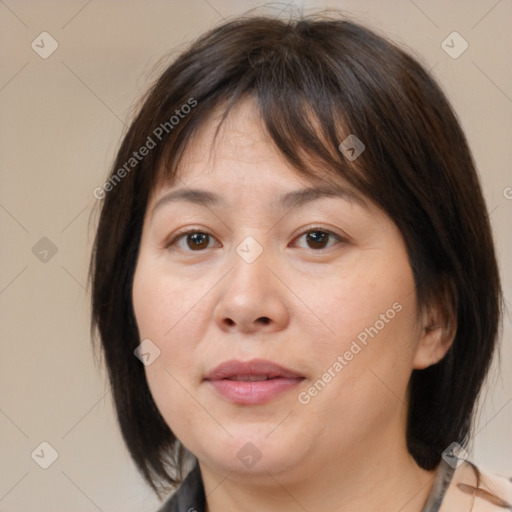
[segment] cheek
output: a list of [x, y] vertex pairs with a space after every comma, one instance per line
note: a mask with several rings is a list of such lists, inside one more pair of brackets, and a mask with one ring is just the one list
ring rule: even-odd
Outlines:
[[[352, 415], [358, 411], [363, 416], [370, 410], [384, 410], [384, 403], [389, 408], [388, 399], [394, 400], [396, 405], [400, 404], [396, 397], [404, 401], [408, 383], [412, 370], [412, 364], [419, 337], [416, 321], [416, 295], [413, 275], [406, 254], [396, 251], [388, 261], [384, 258], [376, 265], [366, 264], [339, 281], [317, 302], [318, 311], [322, 311], [322, 318], [332, 331], [331, 335], [315, 340], [315, 354], [318, 362], [317, 371], [319, 379], [334, 382], [326, 385], [326, 392], [320, 401], [350, 404]], [[329, 371], [337, 377], [330, 378]], [[337, 411], [343, 416], [343, 411]]]
[[202, 281], [191, 283], [159, 267], [158, 262], [147, 262], [143, 260], [139, 264], [135, 272], [132, 297], [135, 316], [141, 338], [145, 337], [159, 341], [162, 345], [161, 350], [173, 345], [172, 341], [178, 336], [191, 338], [190, 333], [183, 334], [184, 330], [188, 330], [197, 325], [197, 317], [200, 313], [202, 306], [201, 302], [208, 289], [208, 283]]
[[[190, 418], [200, 416], [201, 412], [197, 403], [187, 391], [191, 377], [196, 375], [198, 368], [193, 340], [200, 338], [199, 328], [194, 319], [195, 310], [189, 303], [189, 299], [176, 279], [173, 279], [172, 288], [169, 288], [169, 280], [156, 270], [139, 266], [135, 274], [132, 297], [135, 315], [141, 340], [148, 338], [159, 348], [161, 354], [149, 365], [144, 367], [147, 383], [156, 406], [162, 416], [173, 432], [181, 435], [191, 429]], [[185, 416], [182, 411], [188, 411]]]
[[354, 269], [335, 283], [329, 282], [324, 292], [316, 294], [315, 309], [322, 313], [318, 316], [330, 328], [331, 336], [323, 336], [324, 346], [340, 350], [349, 349], [352, 341], [357, 341], [363, 348], [379, 344], [372, 341], [384, 340], [388, 350], [403, 350], [408, 346], [414, 347], [413, 341], [415, 330], [416, 303], [414, 279], [407, 259], [400, 258], [399, 253], [394, 265], [386, 265], [385, 261], [378, 265], [362, 264], [360, 269]]
[[185, 387], [199, 379], [202, 374], [201, 358], [197, 352], [199, 342], [203, 337], [206, 326], [204, 320], [204, 305], [202, 299], [206, 293], [205, 287], [198, 284], [193, 286], [176, 276], [163, 271], [154, 261], [148, 263], [141, 258], [135, 272], [132, 297], [135, 316], [141, 340], [148, 338], [157, 346], [160, 353], [151, 365], [145, 366], [146, 377], [151, 392], [160, 411], [165, 419], [174, 417], [175, 413], [184, 407], [193, 409], [195, 402], [188, 397]]

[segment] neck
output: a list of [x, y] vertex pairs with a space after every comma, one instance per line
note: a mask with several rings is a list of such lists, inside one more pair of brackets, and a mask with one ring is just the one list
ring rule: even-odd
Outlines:
[[432, 487], [436, 471], [425, 471], [417, 465], [406, 449], [405, 439], [387, 439], [385, 444], [380, 436], [364, 444], [341, 452], [334, 446], [330, 452], [332, 456], [328, 459], [324, 456], [305, 461], [290, 471], [274, 474], [270, 471], [246, 474], [227, 472], [200, 462], [200, 466], [207, 499], [206, 512], [270, 511], [289, 512], [320, 510], [332, 512], [346, 512], [356, 510], [399, 510], [403, 512], [420, 512]]

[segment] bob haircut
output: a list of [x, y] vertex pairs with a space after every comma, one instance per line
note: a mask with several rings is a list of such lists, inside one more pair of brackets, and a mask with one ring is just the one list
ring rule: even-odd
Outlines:
[[[453, 441], [467, 447], [476, 403], [491, 362], [501, 325], [502, 293], [489, 220], [477, 173], [464, 133], [442, 90], [419, 62], [397, 46], [360, 24], [323, 13], [285, 20], [261, 15], [240, 17], [227, 22], [201, 36], [168, 67], [147, 93], [121, 144], [109, 178], [100, 194], [103, 201], [89, 269], [92, 288], [92, 335], [100, 338], [122, 436], [138, 469], [158, 496], [183, 480], [184, 461], [188, 453], [163, 420], [150, 394], [143, 366], [133, 353], [140, 341], [132, 303], [132, 284], [149, 195], [162, 183], [172, 184], [187, 143], [200, 125], [211, 121], [214, 109], [223, 108], [222, 122], [236, 103], [249, 96], [256, 98], [262, 121], [276, 147], [299, 174], [316, 179], [348, 182], [382, 209], [395, 222], [404, 238], [414, 276], [418, 305], [427, 310], [435, 303], [441, 305], [455, 331], [454, 343], [441, 361], [423, 370], [413, 370], [409, 386], [409, 410], [406, 436], [408, 449], [419, 466], [430, 471], [439, 464], [442, 453]], [[353, 133], [366, 147], [357, 159], [350, 158], [339, 149], [341, 142]]]

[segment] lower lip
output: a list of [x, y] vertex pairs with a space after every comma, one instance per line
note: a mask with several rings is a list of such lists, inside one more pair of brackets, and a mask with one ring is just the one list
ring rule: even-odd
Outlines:
[[216, 392], [226, 399], [236, 404], [251, 405], [256, 405], [268, 402], [278, 395], [298, 385], [304, 378], [277, 378], [263, 381], [239, 381], [226, 379], [207, 381], [212, 385]]

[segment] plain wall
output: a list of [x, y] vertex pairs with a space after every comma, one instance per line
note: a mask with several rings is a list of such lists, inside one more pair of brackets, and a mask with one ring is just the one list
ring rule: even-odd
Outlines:
[[[184, 47], [193, 38], [227, 18], [263, 4], [257, 1], [214, 0], [162, 1], [6, 1], [0, 3], [1, 62], [0, 79], [0, 218], [2, 258], [0, 273], [1, 342], [0, 377], [0, 511], [155, 511], [159, 502], [139, 476], [122, 441], [114, 415], [106, 377], [95, 365], [89, 334], [89, 297], [86, 281], [95, 217], [90, 215], [97, 201], [92, 190], [104, 182], [122, 134], [137, 102], [155, 76], [159, 59]], [[512, 200], [511, 149], [512, 108], [511, 43], [512, 2], [506, 1], [355, 0], [332, 2], [291, 2], [308, 13], [311, 8], [336, 7], [412, 49], [440, 82], [452, 102], [470, 142], [479, 169], [495, 235], [508, 309], [512, 302], [511, 241]], [[494, 371], [491, 385], [487, 385], [471, 456], [478, 465], [512, 477], [512, 377], [511, 320], [508, 312], [504, 322], [501, 376]], [[440, 45], [451, 32], [458, 31], [470, 46], [461, 56], [453, 60]], [[59, 43], [56, 51], [44, 60], [30, 45], [45, 30]], [[58, 459], [47, 469], [40, 468], [30, 453], [51, 453], [42, 443], [46, 440], [58, 453]], [[287, 3], [274, 4], [274, 14]]]

